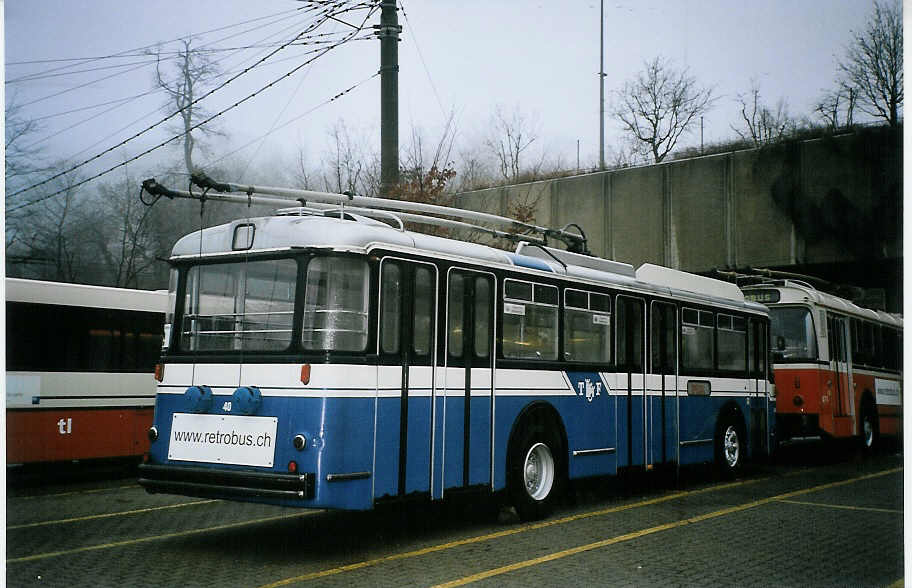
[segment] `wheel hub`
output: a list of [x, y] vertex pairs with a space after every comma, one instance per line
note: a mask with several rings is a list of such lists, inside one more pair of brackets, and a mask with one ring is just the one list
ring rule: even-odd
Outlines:
[[723, 450], [725, 459], [729, 467], [733, 467], [737, 465], [740, 455], [740, 444], [736, 429], [732, 426], [728, 426], [723, 437]]
[[554, 460], [549, 448], [544, 443], [537, 443], [528, 450], [525, 458], [523, 470], [524, 483], [527, 494], [535, 500], [542, 500], [548, 496], [553, 485], [555, 473], [555, 467]]

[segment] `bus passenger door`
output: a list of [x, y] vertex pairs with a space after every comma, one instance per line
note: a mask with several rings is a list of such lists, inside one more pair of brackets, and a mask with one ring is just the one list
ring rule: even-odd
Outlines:
[[650, 437], [648, 463], [663, 463], [678, 462], [677, 392], [677, 313], [675, 305], [654, 300], [651, 304], [650, 319], [650, 365], [647, 388], [650, 393], [649, 400], [649, 423]]
[[380, 267], [380, 315], [378, 341], [379, 367], [378, 376], [377, 441], [375, 447], [375, 497], [431, 491], [431, 451], [434, 435], [432, 401], [436, 394], [436, 384], [433, 366], [436, 354], [437, 267], [431, 264], [416, 263], [394, 258], [383, 258]]
[[618, 467], [643, 464], [645, 468], [652, 464], [648, 459], [648, 428], [645, 382], [645, 304], [643, 300], [624, 296], [617, 296], [616, 366], [618, 377], [619, 402], [617, 414], [618, 422]]
[[445, 390], [443, 458], [442, 458], [443, 489], [491, 484], [493, 394], [494, 324], [493, 320], [495, 283], [494, 275], [451, 267], [447, 279]]
[[750, 394], [749, 399], [751, 442], [751, 448], [754, 455], [760, 454], [769, 455], [771, 450], [769, 432], [771, 423], [768, 422], [769, 406], [767, 367], [767, 360], [769, 348], [767, 325], [764, 321], [752, 318], [748, 324], [748, 373]]
[[[821, 391], [821, 397], [825, 394], [830, 397], [830, 404], [833, 416], [833, 425], [832, 434], [838, 437], [853, 435], [854, 431], [851, 418], [854, 414], [854, 406], [852, 390], [852, 380], [850, 371], [847, 344], [847, 322], [845, 318], [827, 314], [827, 321], [830, 370], [832, 377], [828, 379], [827, 391]], [[820, 413], [823, 418], [824, 409], [821, 405]], [[826, 412], [830, 412], [829, 407]]]

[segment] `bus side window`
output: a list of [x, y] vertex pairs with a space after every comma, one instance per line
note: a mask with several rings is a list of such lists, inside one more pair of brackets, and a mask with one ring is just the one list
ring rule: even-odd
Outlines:
[[447, 312], [448, 322], [447, 327], [448, 339], [448, 343], [447, 347], [449, 356], [455, 358], [463, 357], [464, 309], [465, 286], [463, 274], [453, 273], [449, 278]]
[[873, 325], [873, 349], [874, 349], [872, 365], [876, 367], [885, 367], [884, 348], [882, 338], [882, 334], [883, 328], [879, 325]]
[[748, 344], [749, 378], [754, 379], [766, 379], [766, 359], [769, 351], [766, 332], [766, 324], [755, 319], [750, 319], [748, 323]]
[[490, 346], [492, 338], [492, 324], [491, 320], [492, 310], [492, 300], [490, 282], [487, 277], [476, 277], [474, 287], [475, 314], [474, 335], [474, 353], [476, 358], [481, 359], [489, 358], [490, 353]]
[[414, 277], [414, 306], [412, 344], [413, 354], [420, 356], [425, 356], [429, 354], [432, 348], [433, 336], [434, 301], [433, 282], [433, 275], [428, 267], [416, 267]]
[[713, 312], [686, 308], [682, 308], [681, 342], [681, 355], [682, 367], [687, 370], [699, 372], [706, 372], [713, 370], [715, 357], [714, 343]]
[[563, 334], [564, 350], [564, 358], [569, 361], [609, 364], [611, 348], [610, 341], [611, 325], [610, 298], [605, 295], [570, 289], [566, 289], [564, 293], [564, 330]]
[[899, 340], [897, 331], [889, 327], [883, 327], [883, 345], [884, 349], [883, 358], [884, 367], [888, 369], [895, 370], [900, 366], [899, 347]]
[[744, 372], [746, 368], [746, 330], [744, 318], [730, 315], [718, 314], [717, 319], [717, 326], [719, 365], [720, 370]]
[[651, 373], [660, 374], [675, 374], [676, 355], [675, 351], [676, 335], [675, 306], [670, 304], [655, 302], [652, 308], [651, 335]]
[[867, 362], [863, 351], [863, 346], [861, 343], [861, 339], [863, 332], [860, 319], [852, 318], [850, 322], [851, 326], [850, 330], [850, 334], [852, 341], [852, 349], [853, 363], [858, 364], [863, 364]]
[[391, 354], [398, 353], [400, 348], [402, 282], [400, 266], [394, 263], [384, 262], [381, 280], [381, 352]]
[[554, 286], [524, 282], [507, 278], [504, 282], [503, 329], [503, 354], [507, 358], [541, 360], [556, 360], [558, 352], [558, 289]]
[[641, 371], [643, 367], [642, 362], [643, 336], [643, 305], [641, 301], [622, 296], [618, 296], [616, 304], [617, 314], [617, 334], [616, 338], [617, 360], [617, 368], [632, 371]]

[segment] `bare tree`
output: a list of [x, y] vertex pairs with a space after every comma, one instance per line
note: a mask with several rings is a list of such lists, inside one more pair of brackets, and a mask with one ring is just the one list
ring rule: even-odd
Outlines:
[[379, 159], [375, 154], [367, 152], [360, 146], [371, 143], [353, 135], [352, 130], [340, 118], [329, 130], [329, 148], [327, 159], [323, 162], [322, 179], [325, 190], [338, 193], [349, 192], [362, 195], [375, 195], [379, 193]]
[[741, 115], [745, 125], [743, 129], [731, 124], [731, 128], [743, 139], [751, 141], [756, 146], [780, 140], [795, 128], [795, 124], [789, 115], [787, 105], [784, 99], [780, 98], [773, 109], [762, 102], [759, 86], [756, 81], [753, 81], [750, 93], [738, 95], [738, 100], [741, 106]]
[[[6, 236], [7, 262], [9, 273], [18, 276], [72, 282], [85, 276], [91, 264], [91, 255], [85, 239], [85, 232], [92, 215], [86, 214], [85, 206], [75, 203], [80, 192], [75, 185], [82, 179], [73, 173], [62, 176], [49, 185], [48, 190], [63, 190], [56, 198], [43, 200], [9, 220]], [[67, 163], [59, 163], [58, 167], [65, 168]]]
[[[193, 163], [193, 152], [197, 144], [191, 128], [209, 116], [200, 105], [193, 102], [204, 94], [203, 88], [219, 74], [217, 66], [203, 53], [191, 47], [191, 38], [181, 40], [183, 46], [172, 60], [177, 72], [169, 79], [162, 74], [160, 51], [151, 52], [158, 58], [156, 65], [156, 83], [169, 96], [164, 108], [170, 113], [176, 111], [180, 113], [182, 123], [181, 128], [174, 130], [182, 134], [181, 143], [183, 147], [184, 161], [187, 173], [193, 173], [196, 168]], [[224, 135], [209, 124], [197, 128], [202, 134], [213, 135]]]
[[858, 107], [864, 112], [872, 116], [883, 119], [893, 126], [898, 125], [903, 99], [903, 36], [901, 6], [897, 0], [875, 0], [873, 13], [861, 31], [853, 31], [853, 40], [839, 66], [846, 84], [857, 92]]
[[456, 133], [455, 114], [451, 112], [438, 139], [427, 149], [422, 128], [412, 126], [410, 140], [406, 145], [400, 165], [400, 187], [392, 193], [401, 199], [427, 203], [446, 204], [444, 193], [448, 181], [453, 178], [456, 174], [451, 156]]
[[103, 183], [98, 186], [97, 192], [90, 204], [95, 221], [85, 228], [84, 239], [90, 243], [92, 251], [101, 272], [100, 281], [118, 287], [143, 287], [151, 284], [151, 279], [145, 279], [145, 275], [157, 263], [156, 256], [162, 248], [160, 242], [162, 235], [158, 233], [152, 223], [153, 207], [143, 205], [136, 194], [137, 179], [126, 173], [122, 180], [111, 183]]
[[608, 147], [608, 151], [607, 158], [613, 168], [624, 168], [641, 164], [647, 161], [650, 155], [649, 151], [645, 144], [636, 139], [632, 136], [623, 136], [618, 145]]
[[661, 162], [674, 148], [679, 138], [695, 120], [708, 111], [714, 101], [711, 88], [698, 86], [696, 79], [689, 74], [687, 69], [678, 70], [667, 60], [660, 56], [645, 64], [645, 69], [632, 80], [625, 83], [624, 88], [617, 93], [617, 103], [613, 115], [621, 124], [624, 130], [648, 147], [654, 162]]
[[835, 89], [828, 91], [820, 98], [815, 106], [814, 110], [829, 128], [833, 130], [843, 127], [851, 127], [854, 123], [854, 112], [857, 101], [857, 92], [855, 88], [842, 83]]
[[[4, 155], [6, 192], [11, 192], [28, 180], [28, 175], [44, 170], [37, 164], [43, 151], [33, 143], [34, 136], [41, 130], [38, 122], [24, 116], [13, 95], [6, 100], [5, 109], [4, 127], [5, 137], [5, 151]], [[7, 207], [11, 204], [8, 200]]]
[[545, 155], [543, 150], [540, 157], [532, 165], [524, 164], [527, 159], [527, 150], [538, 138], [538, 124], [534, 117], [530, 121], [517, 107], [510, 113], [506, 113], [501, 105], [497, 105], [490, 121], [490, 134], [485, 140], [485, 144], [495, 159], [498, 170], [505, 182], [515, 183], [521, 179], [535, 179], [544, 164]]
[[456, 190], [460, 192], [470, 191], [489, 186], [493, 183], [493, 177], [488, 165], [479, 149], [471, 148], [459, 149], [457, 155], [459, 174]]

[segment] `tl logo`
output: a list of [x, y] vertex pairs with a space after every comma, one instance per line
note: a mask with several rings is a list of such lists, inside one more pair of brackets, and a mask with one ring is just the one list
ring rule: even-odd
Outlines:
[[588, 402], [592, 402], [593, 398], [600, 395], [602, 385], [601, 381], [593, 383], [588, 377], [576, 383], [579, 391], [579, 396], [585, 396]]
[[72, 418], [60, 418], [57, 423], [58, 431], [60, 435], [65, 435], [72, 434]]

